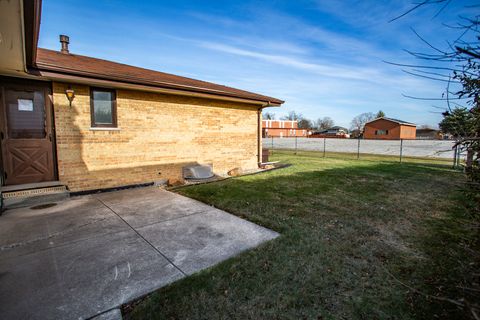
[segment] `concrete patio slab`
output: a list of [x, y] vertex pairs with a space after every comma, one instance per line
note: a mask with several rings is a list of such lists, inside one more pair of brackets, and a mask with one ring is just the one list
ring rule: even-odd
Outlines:
[[199, 213], [205, 212], [211, 207], [202, 203], [186, 197], [182, 197], [177, 194], [163, 191], [160, 193], [158, 189], [150, 188], [146, 188], [142, 191], [134, 190], [135, 191], [126, 190], [110, 193], [99, 194], [96, 197], [134, 228], [140, 227], [159, 222]]
[[1, 284], [0, 289], [0, 313], [3, 319], [75, 319], [92, 316], [152, 291], [182, 277], [182, 273], [172, 265], [134, 232], [130, 230], [90, 239], [80, 242], [10, 259], [3, 259], [0, 263]]
[[84, 197], [73, 200], [63, 201], [52, 207], [38, 210], [23, 208], [8, 210], [0, 219], [0, 256], [4, 258], [26, 254], [86, 239], [100, 235], [129, 230], [130, 228], [116, 215], [95, 198]]
[[144, 237], [185, 273], [191, 274], [216, 264], [247, 249], [257, 246], [261, 243], [273, 239], [279, 235], [275, 232], [264, 228], [215, 208], [209, 207], [206, 213], [188, 216], [138, 228], [138, 232]]
[[26, 208], [8, 210], [0, 218], [0, 319], [83, 319], [103, 314], [107, 317], [119, 313], [109, 311], [187, 275], [215, 264], [244, 250], [276, 237], [276, 233], [194, 200], [156, 188], [143, 188], [79, 197], [58, 203], [54, 206], [37, 210]]

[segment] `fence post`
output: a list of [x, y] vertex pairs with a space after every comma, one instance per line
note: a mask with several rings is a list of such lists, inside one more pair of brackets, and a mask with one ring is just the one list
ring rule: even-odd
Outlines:
[[297, 136], [295, 136], [295, 155], [297, 155]]
[[274, 144], [274, 138], [275, 137], [271, 136], [271, 149], [270, 154], [272, 155], [273, 154]]
[[400, 163], [402, 163], [403, 147], [403, 139], [400, 139]]
[[359, 159], [360, 149], [360, 137], [358, 137], [357, 152], [357, 160]]
[[323, 156], [325, 159], [326, 155], [326, 138], [324, 138], [323, 149]]

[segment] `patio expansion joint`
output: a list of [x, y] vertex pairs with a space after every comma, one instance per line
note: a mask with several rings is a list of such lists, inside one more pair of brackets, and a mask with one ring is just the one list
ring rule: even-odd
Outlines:
[[96, 197], [96, 199], [112, 212], [118, 217], [134, 232], [145, 242], [150, 246], [159, 254], [164, 258], [173, 266], [184, 276], [188, 275], [182, 270], [170, 259], [151, 243], [143, 236], [133, 227], [123, 218], [109, 206], [100, 199]]

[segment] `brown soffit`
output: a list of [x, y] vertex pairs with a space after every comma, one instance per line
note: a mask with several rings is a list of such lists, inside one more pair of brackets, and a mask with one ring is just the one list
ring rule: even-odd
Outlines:
[[284, 103], [282, 100], [246, 91], [212, 83], [179, 76], [104, 60], [85, 56], [70, 54], [66, 54], [51, 50], [38, 48], [36, 64], [36, 70], [32, 70], [33, 72], [37, 71], [41, 74], [46, 75], [45, 71], [52, 73], [62, 74], [66, 77], [71, 76], [80, 76], [95, 79], [108, 80], [112, 80], [116, 82], [150, 86], [154, 87], [200, 93], [217, 96], [238, 98], [256, 103], [260, 102], [265, 105], [278, 106]]
[[270, 107], [279, 107], [280, 105], [258, 101], [251, 100], [232, 97], [222, 96], [212, 94], [174, 89], [169, 89], [156, 86], [152, 86], [123, 82], [85, 77], [65, 74], [57, 72], [43, 71], [35, 70], [31, 69], [30, 72], [32, 79], [41, 79], [61, 82], [82, 84], [92, 86], [107, 88], [112, 88], [160, 93], [194, 97], [226, 101], [230, 101], [251, 104], [257, 105], [261, 108]]
[[26, 62], [27, 67], [33, 67], [35, 64], [37, 54], [37, 50], [41, 18], [41, 14], [42, 0], [23, 0], [24, 29], [25, 48]]

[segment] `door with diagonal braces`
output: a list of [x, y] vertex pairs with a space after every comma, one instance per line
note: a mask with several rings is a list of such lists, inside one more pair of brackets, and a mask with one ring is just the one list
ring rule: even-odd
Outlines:
[[1, 107], [1, 142], [3, 167], [5, 174], [5, 184], [10, 185], [31, 183], [55, 180], [53, 141], [50, 96], [50, 83], [1, 79], [0, 83]]

